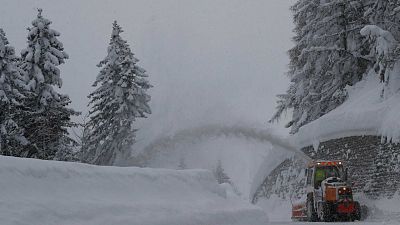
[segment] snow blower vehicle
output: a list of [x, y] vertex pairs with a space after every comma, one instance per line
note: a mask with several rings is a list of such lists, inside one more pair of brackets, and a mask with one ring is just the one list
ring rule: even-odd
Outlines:
[[292, 220], [299, 221], [297, 220], [314, 222], [319, 221], [329, 222], [334, 221], [353, 221], [361, 219], [361, 208], [359, 202], [354, 201], [351, 185], [348, 184], [347, 174], [347, 170], [341, 161], [314, 161], [309, 163], [306, 170], [306, 193], [307, 193], [302, 202], [296, 204], [292, 204]]

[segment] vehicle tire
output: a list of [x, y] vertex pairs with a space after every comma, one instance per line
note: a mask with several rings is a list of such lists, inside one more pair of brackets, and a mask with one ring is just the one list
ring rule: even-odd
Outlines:
[[361, 221], [361, 216], [362, 218], [361, 211], [361, 207], [359, 203], [360, 202], [354, 202], [355, 204], [355, 212], [352, 217], [353, 220], [356, 220]]
[[360, 210], [361, 214], [360, 217], [360, 221], [362, 221], [366, 220], [366, 219], [369, 215], [369, 210], [367, 206], [365, 205], [361, 205]]
[[307, 207], [307, 218], [308, 222], [317, 222], [318, 220], [318, 216], [314, 208], [313, 197], [309, 197], [308, 196], [306, 205]]
[[325, 222], [332, 222], [333, 220], [331, 209], [329, 205], [327, 203], [323, 202], [321, 208], [322, 206], [321, 212], [320, 221]]

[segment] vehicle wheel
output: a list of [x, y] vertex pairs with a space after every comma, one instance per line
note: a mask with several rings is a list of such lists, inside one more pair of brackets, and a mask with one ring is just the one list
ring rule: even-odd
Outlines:
[[319, 219], [318, 218], [317, 214], [314, 208], [313, 199], [314, 198], [310, 197], [307, 200], [307, 220], [310, 222], [315, 222]]
[[362, 221], [366, 220], [367, 216], [368, 218], [369, 212], [368, 207], [365, 205], [361, 205], [360, 208], [360, 215], [361, 213], [360, 217], [360, 221]]
[[320, 220], [324, 222], [329, 222], [333, 221], [332, 219], [332, 215], [331, 210], [329, 206], [329, 205], [324, 202], [321, 207], [322, 207], [321, 212]]
[[355, 212], [353, 216], [352, 217], [353, 220], [356, 220], [361, 221], [361, 207], [359, 203], [360, 202], [355, 202]]

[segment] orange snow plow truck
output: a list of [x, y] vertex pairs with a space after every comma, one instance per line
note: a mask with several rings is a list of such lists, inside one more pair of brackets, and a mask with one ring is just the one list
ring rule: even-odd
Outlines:
[[356, 201], [354, 201], [351, 187], [347, 181], [347, 170], [341, 161], [314, 161], [308, 164], [308, 168], [306, 170], [306, 180], [307, 196], [304, 196], [304, 201], [292, 205], [292, 220], [311, 221], [309, 222], [322, 221], [327, 222], [340, 220], [343, 221], [352, 221], [361, 219], [361, 211], [360, 204]]

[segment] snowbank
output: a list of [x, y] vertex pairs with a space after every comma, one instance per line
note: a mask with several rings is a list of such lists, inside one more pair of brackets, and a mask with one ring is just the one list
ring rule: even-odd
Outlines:
[[258, 206], [269, 212], [269, 218], [271, 222], [287, 222], [291, 221], [291, 212], [292, 208], [291, 203], [289, 200], [285, 200], [275, 195], [273, 195], [269, 198], [260, 198], [258, 202], [257, 201], [257, 206]]
[[320, 142], [332, 139], [356, 135], [381, 135], [387, 138], [388, 142], [400, 143], [400, 94], [398, 90], [400, 86], [398, 81], [400, 72], [400, 65], [398, 62], [392, 72], [392, 83], [390, 87], [385, 88], [385, 97], [381, 97], [384, 84], [380, 83], [379, 77], [372, 71], [361, 81], [353, 87], [348, 87], [349, 98], [339, 107], [315, 121], [302, 127], [297, 134], [292, 137], [297, 146], [302, 147], [312, 145], [316, 146]]
[[204, 170], [189, 170], [181, 171], [162, 169], [123, 168], [111, 167], [101, 167], [75, 163], [70, 163], [6, 157], [0, 157], [0, 220], [3, 225], [14, 224], [25, 225], [50, 225], [54, 224], [73, 225], [91, 225], [127, 224], [134, 225], [159, 225], [163, 224], [174, 225], [227, 224], [231, 225], [238, 224], [266, 224], [267, 219], [265, 214], [257, 207], [238, 199], [227, 197], [226, 192], [216, 182], [211, 172]]
[[397, 192], [391, 199], [385, 198], [374, 200], [370, 199], [362, 194], [359, 193], [354, 196], [361, 204], [361, 205], [365, 205], [368, 209], [368, 215], [365, 221], [376, 221], [385, 222], [385, 224], [396, 224], [400, 224], [400, 210], [399, 206], [400, 200], [400, 196]]

